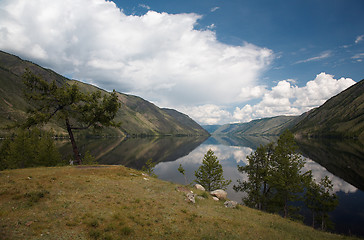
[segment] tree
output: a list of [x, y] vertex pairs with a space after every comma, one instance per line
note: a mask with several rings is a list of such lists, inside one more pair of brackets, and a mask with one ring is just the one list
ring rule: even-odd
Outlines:
[[104, 126], [118, 126], [113, 120], [120, 106], [115, 90], [110, 94], [106, 94], [102, 95], [100, 91], [89, 93], [85, 93], [81, 92], [77, 85], [70, 85], [66, 83], [60, 84], [53, 81], [49, 83], [40, 77], [35, 75], [28, 70], [23, 76], [26, 89], [24, 93], [27, 100], [34, 103], [33, 108], [28, 111], [29, 115], [23, 127], [26, 128], [38, 124], [44, 124], [48, 122], [53, 118], [57, 118], [63, 122], [67, 130], [72, 146], [75, 160], [75, 164], [81, 164], [81, 158], [74, 138], [73, 131], [78, 130], [87, 129], [91, 127], [96, 129], [100, 129]]
[[1, 146], [0, 151], [0, 170], [8, 169], [23, 168], [41, 166], [54, 166], [61, 163], [61, 158], [60, 154], [56, 148], [54, 142], [49, 133], [42, 132], [38, 128], [30, 130], [23, 130], [19, 129], [15, 137], [11, 139], [4, 140]]
[[248, 195], [242, 199], [247, 206], [271, 212], [282, 212], [284, 217], [288, 217], [291, 210], [295, 209], [289, 204], [295, 201], [301, 200], [300, 193], [304, 192], [304, 186], [311, 178], [311, 172], [302, 173], [301, 170], [304, 166], [304, 162], [298, 153], [296, 153], [297, 147], [294, 140], [293, 134], [286, 130], [279, 138], [276, 145], [272, 143], [265, 146], [261, 146], [247, 157], [248, 161], [248, 165], [244, 166], [238, 166], [238, 170], [242, 173], [246, 173], [248, 177], [247, 181], [238, 180], [238, 185], [233, 186], [235, 191], [244, 191]]
[[185, 181], [185, 185], [187, 185], [187, 179], [185, 174], [185, 170], [182, 165], [181, 163], [178, 168], [178, 170], [184, 177]]
[[151, 158], [147, 160], [145, 164], [142, 168], [142, 171], [146, 172], [149, 176], [153, 177], [157, 177], [157, 176], [154, 172], [155, 167], [157, 163], [153, 162], [153, 159]]
[[271, 166], [271, 170], [268, 181], [274, 190], [274, 196], [272, 200], [276, 208], [282, 210], [285, 218], [289, 216], [289, 202], [300, 200], [300, 195], [298, 194], [304, 191], [304, 184], [307, 179], [311, 177], [311, 172], [302, 173], [301, 170], [304, 166], [305, 162], [296, 151], [298, 148], [294, 140], [294, 136], [290, 131], [286, 130], [279, 138], [278, 140], [272, 156]]
[[336, 194], [332, 193], [333, 189], [333, 185], [330, 179], [326, 176], [323, 178], [321, 178], [320, 182], [316, 183], [313, 179], [307, 187], [305, 195], [305, 202], [307, 206], [311, 211], [312, 215], [312, 227], [314, 228], [316, 222], [320, 222], [322, 231], [324, 230], [329, 226], [331, 222], [329, 218], [328, 213], [334, 210], [338, 204], [338, 200]]
[[196, 182], [200, 184], [208, 191], [212, 191], [218, 189], [226, 189], [226, 188], [231, 182], [231, 180], [225, 180], [223, 176], [223, 171], [222, 166], [219, 162], [211, 149], [209, 149], [207, 153], [204, 156], [202, 164], [197, 171], [195, 171]]
[[270, 164], [271, 158], [273, 151], [273, 145], [272, 143], [265, 146], [258, 147], [256, 151], [247, 156], [248, 161], [248, 165], [244, 166], [238, 166], [238, 171], [242, 173], [246, 173], [248, 176], [248, 181], [244, 181], [238, 180], [238, 185], [234, 185], [233, 188], [236, 191], [242, 191], [247, 193], [247, 196], [243, 198], [243, 201], [247, 206], [261, 210], [265, 210], [267, 206], [270, 191], [270, 187], [268, 183], [268, 177], [270, 173]]

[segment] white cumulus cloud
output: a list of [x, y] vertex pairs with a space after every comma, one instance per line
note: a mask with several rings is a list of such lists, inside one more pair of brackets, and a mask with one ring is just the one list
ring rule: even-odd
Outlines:
[[220, 124], [222, 122], [230, 122], [232, 119], [231, 113], [223, 108], [223, 107], [212, 104], [208, 104], [204, 105], [187, 107], [178, 107], [178, 109], [182, 112], [188, 113], [189, 116], [194, 119], [203, 124], [208, 125]]
[[301, 88], [291, 84], [288, 80], [279, 81], [277, 85], [265, 93], [260, 102], [254, 105], [246, 105], [240, 108], [237, 106], [233, 114], [234, 120], [238, 122], [247, 122], [253, 119], [283, 115], [298, 115], [311, 109], [319, 106], [325, 103], [325, 101], [356, 83], [351, 78], [345, 78], [335, 79], [333, 75], [323, 73], [319, 73], [314, 80], [308, 81], [306, 85]]
[[[112, 2], [103, 0], [31, 0], [2, 0], [0, 4], [0, 48], [38, 63], [43, 66], [51, 68], [60, 73], [110, 90], [115, 89], [123, 92], [135, 94], [154, 102], [163, 107], [168, 106], [187, 105], [226, 104], [238, 101], [245, 86], [254, 86], [261, 73], [270, 63], [273, 57], [272, 51], [249, 43], [243, 43], [239, 46], [232, 46], [217, 41], [215, 32], [210, 29], [197, 30], [193, 27], [202, 16], [195, 14], [175, 14], [161, 13], [149, 10], [146, 14], [141, 16], [127, 15]], [[139, 5], [147, 9], [148, 5]]]

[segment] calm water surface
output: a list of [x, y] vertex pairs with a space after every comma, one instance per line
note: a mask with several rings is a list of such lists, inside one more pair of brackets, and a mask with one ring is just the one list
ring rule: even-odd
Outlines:
[[[238, 172], [237, 165], [243, 165], [247, 163], [246, 157], [261, 144], [266, 144], [278, 138], [264, 138], [260, 137], [238, 138], [220, 137], [216, 136], [208, 138], [194, 137], [132, 138], [126, 140], [116, 139], [92, 139], [80, 143], [81, 152], [90, 151], [101, 164], [120, 164], [140, 170], [147, 160], [151, 158], [156, 163], [155, 172], [160, 179], [182, 184], [186, 184], [186, 179], [177, 170], [180, 164], [184, 167], [188, 184], [195, 179], [194, 173], [202, 163], [203, 156], [208, 150], [212, 149], [223, 167], [225, 178], [233, 180], [227, 190], [230, 199], [240, 202], [245, 193], [236, 193], [232, 188], [238, 179], [248, 179], [245, 175]], [[310, 141], [299, 141], [300, 149], [306, 162], [305, 169], [311, 170], [315, 180], [327, 175], [333, 182], [335, 192], [339, 198], [339, 206], [330, 214], [335, 226], [335, 232], [364, 236], [364, 149], [362, 144], [357, 142], [340, 142], [336, 141], [324, 142]], [[71, 152], [69, 143], [60, 148], [65, 152]]]

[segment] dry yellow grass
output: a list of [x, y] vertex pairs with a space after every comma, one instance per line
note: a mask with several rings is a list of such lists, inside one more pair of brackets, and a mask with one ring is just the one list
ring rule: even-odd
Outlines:
[[[244, 207], [236, 209], [228, 209], [224, 207], [223, 202], [215, 202], [211, 198], [199, 200], [194, 204], [186, 202], [183, 193], [176, 191], [177, 185], [153, 178], [144, 179], [140, 172], [121, 166], [85, 166], [83, 167], [66, 167], [22, 169], [0, 172], [0, 239], [351, 239], [351, 238], [318, 231], [302, 224], [286, 220], [276, 215], [268, 214]], [[196, 192], [202, 196], [201, 191]]]

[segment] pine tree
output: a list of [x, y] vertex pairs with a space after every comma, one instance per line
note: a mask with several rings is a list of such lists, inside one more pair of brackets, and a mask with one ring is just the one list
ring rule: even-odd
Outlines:
[[274, 198], [271, 200], [274, 202], [274, 206], [278, 211], [282, 211], [285, 218], [289, 216], [289, 202], [293, 202], [301, 199], [299, 193], [303, 192], [305, 180], [311, 176], [310, 172], [302, 173], [301, 170], [304, 166], [305, 162], [296, 151], [298, 148], [294, 140], [293, 134], [287, 130], [280, 136], [278, 140], [272, 156], [271, 169], [271, 173], [269, 176], [269, 180], [270, 185], [274, 190]]
[[238, 166], [238, 171], [242, 173], [246, 173], [248, 176], [248, 181], [244, 181], [238, 180], [238, 185], [234, 185], [233, 188], [236, 191], [242, 191], [247, 193], [247, 196], [243, 198], [243, 201], [247, 206], [261, 210], [265, 210], [267, 206], [270, 191], [270, 187], [268, 183], [268, 177], [270, 173], [270, 164], [271, 158], [273, 151], [273, 145], [272, 143], [265, 146], [258, 147], [256, 151], [247, 156], [248, 162], [247, 166]]
[[330, 227], [331, 222], [329, 218], [328, 213], [334, 210], [338, 204], [338, 200], [336, 194], [332, 193], [333, 189], [333, 185], [330, 179], [326, 176], [321, 179], [319, 183], [316, 183], [313, 179], [307, 187], [305, 195], [305, 202], [307, 206], [311, 211], [312, 215], [312, 227], [315, 227], [315, 222], [319, 222], [321, 226], [321, 230], [325, 230], [329, 225]]
[[204, 158], [202, 164], [197, 171], [195, 171], [196, 182], [201, 185], [208, 191], [212, 191], [218, 189], [226, 189], [226, 188], [231, 182], [231, 180], [225, 180], [223, 176], [223, 171], [222, 166], [219, 162], [211, 149], [209, 149], [207, 153], [204, 156]]
[[57, 118], [61, 120], [66, 128], [72, 145], [76, 165], [81, 164], [81, 160], [80, 156], [73, 133], [74, 130], [78, 130], [87, 129], [91, 127], [99, 129], [105, 126], [118, 126], [113, 120], [120, 105], [115, 91], [110, 94], [105, 94], [102, 96], [100, 91], [90, 93], [86, 93], [81, 92], [77, 85], [70, 85], [66, 83], [62, 85], [54, 81], [48, 82], [28, 71], [24, 75], [24, 83], [26, 87], [24, 93], [27, 100], [33, 103], [33, 108], [28, 111], [29, 115], [26, 121], [23, 125], [24, 128], [39, 124], [44, 124], [48, 122], [53, 118]]
[[185, 184], [186, 186], [187, 184], [187, 178], [185, 174], [185, 170], [182, 165], [181, 163], [178, 168], [178, 171], [184, 176]]

